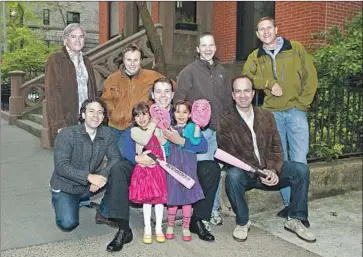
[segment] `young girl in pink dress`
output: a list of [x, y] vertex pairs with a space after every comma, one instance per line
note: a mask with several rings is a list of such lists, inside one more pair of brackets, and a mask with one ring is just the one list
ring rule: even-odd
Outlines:
[[[129, 198], [131, 202], [143, 204], [143, 208], [144, 222], [145, 226], [144, 231], [143, 242], [147, 244], [152, 243], [151, 220], [151, 215], [152, 205], [155, 204], [155, 211], [156, 223], [155, 230], [157, 242], [165, 242], [165, 237], [162, 231], [162, 223], [164, 206], [167, 202], [167, 189], [166, 174], [159, 164], [156, 164], [152, 167], [148, 167], [138, 164], [134, 168], [129, 189]], [[165, 160], [165, 154], [163, 146], [166, 142], [161, 130], [156, 127], [156, 122], [150, 118], [149, 107], [146, 103], [137, 103], [132, 110], [132, 115], [135, 126], [131, 130], [131, 137], [136, 143], [136, 153], [139, 154], [143, 152], [143, 148], [149, 150], [161, 160]]]

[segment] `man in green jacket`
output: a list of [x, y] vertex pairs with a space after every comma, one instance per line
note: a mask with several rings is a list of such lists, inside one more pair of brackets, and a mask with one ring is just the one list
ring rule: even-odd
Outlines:
[[[265, 94], [263, 108], [272, 112], [274, 116], [281, 139], [283, 151], [284, 160], [296, 161], [307, 164], [307, 156], [309, 149], [309, 130], [306, 112], [313, 100], [318, 85], [317, 73], [311, 57], [300, 43], [296, 41], [291, 41], [277, 35], [277, 30], [274, 19], [268, 17], [264, 17], [257, 23], [256, 34], [262, 43], [261, 47], [253, 51], [249, 56], [243, 68], [242, 74], [248, 76], [252, 79], [256, 89], [264, 90]], [[291, 191], [290, 186], [281, 190], [281, 194], [284, 202], [285, 208], [278, 213], [278, 217], [287, 217]]]

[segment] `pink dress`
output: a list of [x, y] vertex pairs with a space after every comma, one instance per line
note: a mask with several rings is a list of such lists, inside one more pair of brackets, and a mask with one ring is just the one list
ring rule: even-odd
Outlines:
[[[167, 189], [166, 174], [164, 170], [157, 164], [152, 168], [148, 167], [144, 167], [138, 164], [134, 168], [129, 189], [129, 199], [131, 202], [143, 204], [165, 204], [167, 201]], [[145, 147], [148, 151], [149, 150], [160, 159], [164, 160], [163, 152], [161, 146], [157, 137], [153, 134], [149, 142]]]

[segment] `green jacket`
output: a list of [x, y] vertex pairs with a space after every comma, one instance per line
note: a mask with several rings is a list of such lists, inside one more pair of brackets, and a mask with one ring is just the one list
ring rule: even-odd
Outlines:
[[[296, 41], [290, 41], [284, 38], [284, 42], [280, 51], [276, 56], [276, 73], [274, 76], [272, 58], [266, 53], [262, 47], [255, 50], [250, 54], [243, 68], [242, 74], [248, 76], [253, 80], [255, 89], [264, 90], [265, 94], [263, 108], [272, 111], [281, 111], [293, 108], [297, 108], [306, 111], [313, 100], [318, 84], [317, 73], [312, 61], [312, 57], [307, 53], [302, 44]], [[282, 87], [283, 95], [278, 97], [271, 94], [271, 89], [276, 82]]]

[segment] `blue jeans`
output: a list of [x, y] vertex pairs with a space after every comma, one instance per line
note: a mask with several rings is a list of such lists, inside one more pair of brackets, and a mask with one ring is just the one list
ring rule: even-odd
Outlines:
[[214, 154], [217, 149], [217, 144], [216, 133], [217, 132], [210, 129], [205, 129], [207, 130], [202, 130], [202, 133], [208, 143], [208, 151], [205, 153], [203, 153], [197, 154], [197, 160], [199, 161], [210, 160], [214, 160]]
[[[307, 113], [297, 108], [287, 110], [283, 111], [274, 111], [273, 113], [281, 140], [283, 151], [283, 156], [285, 161], [289, 160], [302, 163], [307, 164], [307, 155], [309, 151], [309, 130], [307, 117]], [[287, 187], [280, 190], [281, 195], [283, 199], [283, 203], [285, 206], [289, 206], [291, 191], [291, 187]]]
[[94, 194], [88, 190], [83, 194], [71, 194], [60, 191], [61, 192], [56, 192], [52, 189], [52, 202], [55, 212], [56, 219], [56, 223], [61, 230], [66, 231], [71, 231], [75, 229], [79, 224], [79, 211], [80, 205], [79, 207], [80, 202], [89, 199]]
[[[217, 149], [216, 131], [209, 129], [205, 129], [207, 130], [202, 130], [202, 133], [208, 143], [208, 151], [205, 153], [197, 154], [197, 160], [199, 161], [210, 160], [214, 160], [214, 154]], [[212, 211], [217, 211], [219, 207], [219, 202], [220, 186], [220, 182], [216, 192], [213, 204], [213, 208]]]
[[246, 225], [249, 219], [249, 211], [245, 197], [245, 192], [254, 188], [269, 191], [275, 191], [287, 186], [290, 186], [292, 196], [288, 216], [294, 218], [301, 220], [307, 220], [308, 214], [308, 195], [310, 176], [309, 167], [305, 164], [297, 162], [288, 161], [284, 161], [279, 178], [278, 185], [270, 187], [263, 184], [260, 181], [257, 177], [251, 177], [243, 170], [234, 167], [227, 170], [225, 182], [226, 192], [233, 210], [236, 215], [236, 225]]
[[125, 139], [126, 135], [127, 137], [127, 133], [125, 133], [125, 132], [131, 129], [131, 126], [129, 127], [124, 130], [119, 130], [113, 127], [110, 127], [114, 132], [119, 139], [117, 144], [121, 154], [123, 157], [123, 143]]

